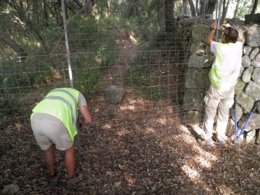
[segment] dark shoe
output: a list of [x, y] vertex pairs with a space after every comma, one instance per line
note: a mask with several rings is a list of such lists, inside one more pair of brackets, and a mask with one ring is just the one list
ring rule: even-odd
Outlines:
[[218, 137], [217, 142], [216, 140], [216, 144], [220, 146], [225, 146], [230, 145], [233, 143], [228, 139], [229, 138], [225, 136], [225, 138], [223, 135], [222, 137]]
[[208, 146], [209, 147], [215, 147], [215, 145], [214, 141], [210, 138], [211, 139], [205, 140], [204, 145]]
[[67, 188], [71, 189], [75, 189], [76, 188], [78, 183], [81, 181], [79, 177], [75, 176], [73, 177], [69, 179], [68, 178], [66, 184]]
[[216, 141], [215, 144], [219, 146], [225, 146], [226, 145], [226, 141]]
[[49, 176], [48, 180], [48, 184], [51, 186], [57, 186], [58, 182], [58, 175], [56, 174], [53, 176]]

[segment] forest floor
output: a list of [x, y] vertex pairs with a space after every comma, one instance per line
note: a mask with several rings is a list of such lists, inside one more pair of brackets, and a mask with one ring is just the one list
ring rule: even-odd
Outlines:
[[[75, 191], [67, 189], [65, 183], [65, 174], [64, 157], [62, 152], [57, 152], [57, 164], [59, 176], [58, 186], [48, 186], [48, 175], [42, 159], [42, 154], [35, 141], [28, 121], [17, 121], [2, 130], [0, 136], [0, 193], [9, 185], [13, 184], [19, 187], [17, 194], [80, 194], [84, 195], [107, 194], [222, 194], [260, 194], [260, 187], [260, 158], [259, 145], [239, 145], [217, 146], [213, 148], [209, 148], [198, 141], [185, 126], [181, 124], [175, 115], [177, 110], [170, 104], [162, 101], [155, 103], [134, 96], [133, 91], [127, 90], [128, 96], [118, 106], [107, 104], [105, 100], [96, 102], [90, 102], [93, 108], [94, 124], [81, 130], [75, 141], [77, 161], [77, 172], [82, 179]], [[103, 110], [107, 110], [104, 116]]]

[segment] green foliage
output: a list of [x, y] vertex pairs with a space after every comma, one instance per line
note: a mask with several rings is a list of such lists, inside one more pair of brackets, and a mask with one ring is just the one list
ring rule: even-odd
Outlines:
[[158, 21], [158, 12], [159, 8], [163, 5], [161, 0], [138, 0], [136, 1], [123, 1], [120, 5], [120, 18], [121, 22], [123, 21], [125, 27], [128, 28], [135, 29], [140, 32], [141, 32], [140, 35], [141, 39], [145, 41], [149, 40], [150, 36], [151, 36], [161, 30], [161, 28]]
[[[156, 50], [159, 45], [155, 44], [151, 44], [145, 46], [138, 56], [137, 55], [131, 63], [130, 61], [130, 66], [124, 76], [124, 80], [125, 84], [129, 86], [133, 86], [139, 89], [140, 95], [150, 100], [159, 101], [157, 100], [165, 99], [167, 95], [165, 91], [158, 85], [159, 80], [155, 80], [160, 76], [156, 75], [158, 71], [158, 67], [154, 68], [153, 65], [155, 62], [157, 54], [156, 55]], [[157, 39], [158, 37], [159, 36], [153, 37], [151, 35], [151, 39]], [[152, 41], [156, 43], [158, 42], [156, 41]]]
[[14, 97], [14, 95], [9, 96], [11, 95], [7, 96], [9, 97], [5, 97], [5, 99], [1, 101], [0, 102], [0, 106], [1, 110], [3, 110], [6, 115], [14, 115], [17, 111], [19, 107], [19, 104], [17, 100], [17, 97]]
[[[44, 39], [47, 41], [47, 45], [51, 46], [52, 47], [51, 45], [54, 43], [56, 43], [56, 41], [60, 39], [60, 38], [63, 33], [63, 28], [59, 27], [55, 24], [51, 24], [42, 32], [43, 34]], [[39, 41], [34, 41], [38, 43], [39, 46]]]
[[100, 91], [101, 83], [101, 65], [95, 61], [95, 60], [91, 54], [87, 54], [83, 53], [77, 56], [79, 57], [73, 60], [75, 61], [71, 62], [75, 65], [74, 68], [75, 72], [74, 76], [75, 82], [75, 88], [82, 92], [82, 93], [88, 97], [96, 94]]
[[147, 86], [151, 84], [152, 82], [149, 77], [150, 73], [150, 62], [154, 59], [152, 59], [154, 55], [153, 51], [154, 50], [149, 47], [151, 46], [147, 46], [139, 55], [134, 58], [132, 62], [130, 62], [130, 67], [125, 75], [125, 81], [129, 84], [133, 86]]
[[[252, 3], [255, 1], [241, 0], [238, 10], [237, 15], [235, 15], [239, 17], [243, 17], [247, 14], [250, 14], [252, 9]], [[259, 13], [260, 6], [260, 2], [259, 0], [256, 11], [257, 14], [257, 10]]]
[[161, 89], [156, 86], [154, 87], [150, 87], [153, 85], [154, 81], [150, 79], [148, 72], [149, 72], [148, 68], [143, 68], [134, 66], [130, 68], [129, 68], [127, 72], [124, 76], [124, 80], [126, 85], [137, 87], [139, 90], [140, 96], [142, 96], [150, 100], [156, 101], [167, 98], [166, 97], [166, 93]]
[[166, 97], [166, 93], [163, 90], [158, 87], [156, 81], [151, 78], [150, 75], [151, 77], [150, 67], [146, 66], [140, 67], [142, 66], [137, 66], [132, 64], [132, 65], [128, 70], [124, 76], [124, 81], [126, 85], [135, 87], [138, 89], [139, 89], [140, 96], [142, 96], [150, 100], [156, 101], [167, 98]]
[[[21, 85], [24, 84], [25, 80], [27, 77], [19, 74], [20, 71], [18, 69], [22, 67], [17, 66], [17, 62], [13, 60], [2, 60], [0, 63], [1, 74], [0, 75], [0, 93], [3, 94], [7, 94], [13, 92], [17, 92], [17, 85]], [[16, 68], [18, 71], [18, 74], [16, 70]]]
[[91, 34], [98, 32], [98, 26], [96, 21], [95, 18], [89, 17], [83, 17], [79, 15], [77, 15], [75, 16], [69, 20], [68, 27], [69, 33], [73, 35], [73, 34], [80, 33], [87, 35], [87, 36], [83, 38], [86, 38]]
[[101, 84], [100, 81], [100, 70], [98, 69], [92, 69], [92, 70], [81, 72], [83, 71], [81, 71], [77, 73], [79, 81], [75, 84], [75, 88], [76, 88], [80, 91], [85, 95], [88, 97], [94, 95], [100, 91]]
[[150, 83], [148, 75], [146, 75], [144, 70], [141, 67], [133, 66], [129, 68], [127, 72], [124, 76], [125, 83], [128, 85], [133, 86], [146, 86]]
[[115, 35], [113, 35], [111, 31], [102, 30], [106, 28], [106, 27], [99, 24], [97, 22], [94, 18], [84, 18], [79, 16], [72, 19], [69, 24], [69, 33], [71, 45], [71, 50], [74, 51], [81, 52], [93, 53], [91, 62], [94, 59], [97, 59], [102, 66], [113, 63], [114, 59], [116, 59], [118, 55], [117, 49], [115, 41]]
[[147, 87], [149, 88], [145, 88], [141, 90], [141, 95], [150, 100], [154, 101], [158, 101], [166, 98], [166, 93], [162, 90], [157, 87]]
[[98, 22], [93, 18], [86, 18], [77, 16], [70, 20], [69, 27], [69, 32], [71, 51], [79, 53], [77, 55], [78, 57], [72, 59], [72, 63], [73, 67], [77, 67], [74, 77], [76, 81], [76, 86], [81, 92], [87, 96], [91, 96], [99, 92], [101, 84], [100, 80], [102, 68], [103, 68], [109, 65], [113, 65], [114, 61], [117, 57], [118, 53], [115, 42], [115, 36], [109, 31], [103, 30], [106, 28], [105, 26], [101, 27], [102, 22]]
[[115, 59], [118, 57], [118, 51], [115, 45], [114, 41], [115, 39], [111, 40], [112, 36], [107, 35], [103, 36], [101, 35], [98, 39], [100, 42], [100, 46], [97, 48], [96, 53], [96, 57], [99, 61], [100, 60], [101, 65], [105, 66], [109, 64], [113, 64]]
[[[97, 93], [100, 89], [100, 85], [101, 70], [113, 66], [118, 57], [116, 30], [123, 28], [136, 30], [139, 36], [144, 41], [150, 40], [151, 35], [158, 32], [160, 29], [158, 22], [158, 9], [161, 5], [161, 0], [140, 0], [136, 1], [116, 0], [111, 0], [109, 6], [107, 1], [97, 0], [92, 15], [68, 9], [68, 33], [73, 73], [74, 78], [79, 88], [84, 92], [89, 95]], [[53, 78], [53, 72], [56, 70], [67, 75], [66, 54], [65, 48], [63, 27], [59, 4], [55, 1], [48, 0], [44, 1], [35, 1], [30, 0], [20, 3], [15, 1], [2, 3], [1, 15], [3, 19], [0, 24], [4, 33], [8, 34], [10, 38], [23, 48], [28, 55], [25, 61], [17, 64], [16, 54], [10, 46], [4, 47], [3, 51], [4, 55], [9, 56], [12, 61], [7, 63], [1, 57], [0, 64], [2, 72], [0, 78], [0, 91], [6, 94], [13, 92], [18, 88], [27, 91], [30, 87], [45, 84], [52, 84], [56, 81]], [[149, 51], [139, 56], [133, 63], [135, 66], [129, 70], [126, 76], [126, 82], [130, 83], [135, 86], [149, 86], [152, 82], [149, 78], [149, 67], [137, 67], [136, 65], [143, 64], [150, 59]], [[54, 55], [58, 55], [56, 59], [52, 59]], [[73, 59], [75, 55], [81, 56]], [[150, 91], [146, 93], [154, 93]]]
[[[35, 72], [31, 70], [32, 66], [30, 63], [31, 62], [30, 60], [23, 62], [20, 63], [14, 60], [12, 61], [1, 62], [0, 66], [3, 71], [1, 72], [0, 77], [0, 93], [4, 95], [7, 95], [11, 93], [11, 94], [19, 92], [28, 92], [31, 88], [33, 86], [44, 84], [48, 83], [52, 78], [51, 70], [51, 66], [47, 65], [43, 62], [39, 63], [38, 70], [42, 71], [41, 72], [40, 75], [37, 71]], [[42, 66], [44, 69], [39, 68]]]

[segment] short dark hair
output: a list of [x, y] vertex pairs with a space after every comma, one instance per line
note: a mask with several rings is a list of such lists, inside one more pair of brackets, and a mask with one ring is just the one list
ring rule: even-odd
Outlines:
[[229, 42], [235, 43], [237, 41], [239, 34], [237, 30], [235, 28], [231, 27], [227, 27], [227, 29], [226, 27], [223, 34], [225, 42], [226, 43], [231, 43]]

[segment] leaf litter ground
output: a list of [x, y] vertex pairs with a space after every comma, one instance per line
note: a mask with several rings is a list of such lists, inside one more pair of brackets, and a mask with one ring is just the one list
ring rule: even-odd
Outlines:
[[[57, 163], [59, 174], [59, 182], [57, 186], [48, 186], [47, 171], [42, 160], [42, 154], [33, 137], [29, 121], [18, 121], [2, 130], [0, 138], [1, 143], [0, 158], [0, 190], [2, 191], [4, 186], [11, 184], [19, 185], [19, 194], [123, 194], [259, 194], [260, 190], [259, 158], [260, 160], [259, 145], [240, 145], [218, 146], [214, 148], [208, 148], [197, 141], [187, 128], [181, 124], [176, 113], [177, 109], [169, 103], [162, 101], [156, 103], [128, 95], [120, 105], [109, 105], [106, 101], [90, 102], [94, 119], [94, 124], [81, 130], [75, 141], [77, 160], [77, 173], [82, 179], [76, 190], [68, 190], [65, 185], [65, 169], [63, 161], [63, 152], [57, 152]], [[135, 94], [131, 91], [126, 92], [130, 94]]]

